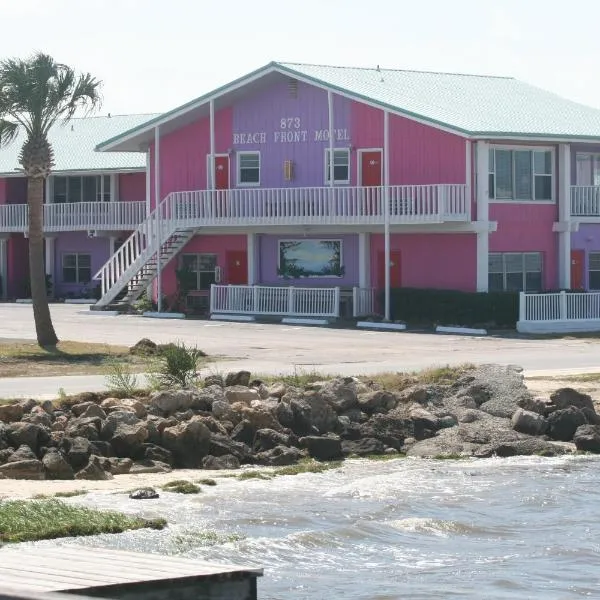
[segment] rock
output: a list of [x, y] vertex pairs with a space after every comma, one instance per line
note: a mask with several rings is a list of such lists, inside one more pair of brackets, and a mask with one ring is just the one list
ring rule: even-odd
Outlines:
[[389, 392], [381, 390], [377, 390], [361, 394], [358, 398], [358, 403], [360, 410], [368, 414], [379, 413], [385, 413], [395, 408], [398, 403], [398, 401], [395, 395]]
[[0, 450], [0, 465], [7, 463], [14, 451], [11, 449], [6, 448], [8, 449], [4, 449]]
[[71, 412], [75, 417], [79, 417], [83, 415], [91, 406], [95, 406], [95, 403], [91, 401], [82, 402], [71, 406]]
[[111, 457], [113, 456], [112, 447], [109, 442], [99, 440], [95, 440], [90, 442], [91, 453], [98, 456]]
[[351, 455], [363, 456], [385, 454], [385, 445], [379, 440], [372, 438], [364, 438], [356, 441], [348, 440], [342, 441], [342, 453], [347, 456]]
[[586, 416], [582, 410], [573, 406], [568, 408], [553, 411], [547, 418], [548, 428], [548, 436], [554, 440], [568, 441], [572, 440], [575, 433], [578, 427], [588, 423]]
[[41, 426], [23, 422], [9, 424], [6, 429], [6, 437], [8, 442], [14, 449], [24, 444], [28, 446], [37, 454], [38, 448], [49, 440], [49, 435]]
[[212, 406], [212, 413], [215, 418], [221, 420], [228, 420], [233, 422], [236, 418], [235, 412], [232, 410], [231, 406], [227, 401], [223, 400], [224, 401], [215, 401]]
[[191, 419], [195, 414], [193, 410], [189, 409], [185, 411], [180, 411], [173, 414], [175, 415], [173, 415], [177, 421], [187, 421]]
[[345, 378], [338, 378], [323, 382], [320, 384], [312, 384], [319, 386], [316, 392], [317, 396], [331, 406], [337, 412], [342, 412], [356, 407], [358, 403], [357, 381], [350, 376]]
[[545, 418], [540, 414], [519, 408], [513, 415], [511, 420], [511, 424], [514, 430], [526, 434], [536, 436], [544, 434], [548, 425]]
[[243, 443], [249, 446], [252, 446], [254, 440], [255, 430], [249, 420], [243, 420], [237, 424], [231, 433], [231, 439], [237, 442]]
[[173, 454], [175, 466], [182, 468], [197, 468], [201, 466], [202, 462], [202, 458], [208, 454], [211, 434], [209, 429], [200, 421], [196, 417], [188, 421], [177, 425], [173, 427], [167, 427], [162, 433], [163, 446], [170, 450]]
[[416, 403], [425, 405], [428, 402], [430, 391], [428, 387], [421, 385], [414, 385], [403, 390], [395, 395], [398, 404], [411, 404]]
[[46, 478], [49, 479], [70, 480], [74, 479], [74, 470], [68, 462], [63, 454], [56, 448], [50, 448], [45, 454], [42, 459], [42, 463], [46, 474]]
[[227, 435], [228, 431], [226, 427], [222, 423], [218, 421], [212, 416], [197, 416], [197, 419], [205, 425], [211, 432], [223, 435]]
[[579, 392], [571, 388], [560, 388], [550, 395], [550, 399], [552, 412], [573, 407], [580, 409], [584, 413], [589, 424], [600, 424], [600, 419], [595, 410], [593, 402], [589, 395]]
[[67, 460], [74, 470], [79, 470], [88, 464], [92, 451], [91, 444], [86, 438], [81, 437], [69, 438], [67, 437], [62, 440], [61, 448], [65, 454]]
[[552, 403], [549, 399], [540, 397], [523, 397], [518, 402], [519, 407], [524, 410], [536, 413], [543, 416], [548, 416], [553, 409]]
[[36, 460], [38, 458], [28, 445], [21, 445], [15, 450], [7, 461], [8, 462], [15, 462], [29, 460]]
[[269, 397], [274, 397], [280, 399], [287, 393], [288, 387], [287, 385], [281, 382], [277, 382], [267, 387]]
[[50, 415], [53, 415], [56, 409], [55, 408], [54, 403], [50, 400], [44, 400], [40, 402], [40, 407], [46, 412]]
[[159, 494], [155, 489], [150, 487], [145, 487], [147, 488], [142, 488], [134, 491], [129, 494], [130, 499], [140, 500], [155, 499], [159, 498]]
[[190, 409], [192, 405], [194, 394], [193, 390], [164, 390], [155, 392], [150, 396], [149, 405], [156, 408], [164, 415], [171, 415], [178, 411]]
[[254, 440], [254, 451], [258, 452], [272, 449], [278, 446], [290, 446], [290, 436], [272, 429], [259, 429], [256, 433]]
[[458, 421], [456, 417], [452, 415], [444, 415], [438, 419], [438, 424], [440, 429], [443, 428], [449, 428], [454, 427], [458, 425]]
[[413, 423], [414, 430], [413, 435], [418, 440], [424, 439], [433, 435], [440, 427], [440, 423], [438, 418], [420, 405], [416, 404], [408, 409], [408, 417]]
[[[139, 419], [143, 419], [147, 417], [148, 412], [147, 408], [143, 403], [138, 400], [134, 398], [126, 398], [124, 399], [113, 399], [117, 402], [108, 408], [112, 410], [124, 410], [133, 412]], [[102, 408], [106, 408], [103, 401]]]
[[138, 356], [147, 357], [156, 355], [158, 351], [158, 347], [156, 343], [147, 338], [142, 338], [133, 346], [129, 348], [129, 353]]
[[30, 398], [26, 399], [24, 399], [19, 401], [19, 403], [23, 410], [23, 413], [26, 414], [30, 413], [33, 409], [34, 407], [38, 406], [38, 404], [37, 400]]
[[249, 371], [242, 370], [240, 371], [227, 373], [224, 383], [225, 387], [238, 386], [242, 386], [246, 387], [249, 385], [251, 374]]
[[212, 375], [208, 375], [204, 380], [204, 387], [215, 386], [223, 388], [225, 385], [223, 377], [219, 374], [214, 374]]
[[218, 457], [228, 455], [233, 455], [241, 463], [249, 463], [253, 462], [251, 448], [244, 443], [233, 440], [226, 435], [216, 434], [212, 434], [210, 440], [208, 454]]
[[67, 426], [68, 426], [69, 422], [66, 416], [62, 415], [56, 417], [52, 425], [51, 431], [65, 431]]
[[299, 440], [302, 447], [307, 448], [309, 455], [313, 458], [325, 461], [338, 459], [342, 457], [342, 453], [341, 438], [335, 437], [305, 436]]
[[505, 457], [525, 455], [555, 456], [564, 454], [568, 451], [564, 447], [544, 440], [539, 438], [530, 438], [497, 444], [490, 447], [488, 453], [475, 453], [476, 456], [492, 456]]
[[511, 418], [512, 416], [519, 407], [515, 399], [508, 397], [495, 397], [480, 405], [479, 408], [481, 411], [496, 417]]
[[130, 474], [143, 474], [162, 473], [166, 473], [171, 472], [171, 468], [168, 464], [157, 461], [145, 459], [143, 460], [134, 462], [131, 467], [129, 471]]
[[289, 448], [282, 446], [277, 446], [277, 447], [267, 451], [257, 453], [254, 458], [257, 464], [268, 466], [288, 466], [296, 463], [305, 456], [299, 449], [293, 447]]
[[173, 455], [171, 451], [158, 445], [146, 443], [142, 445], [143, 453], [143, 458], [168, 464], [170, 466], [172, 466], [174, 462]]
[[334, 429], [338, 422], [337, 414], [330, 405], [321, 396], [314, 393], [309, 392], [305, 395], [304, 400], [310, 408], [310, 423], [311, 427], [315, 427], [319, 434], [324, 434], [329, 432]]
[[104, 469], [100, 460], [97, 456], [91, 456], [87, 465], [80, 470], [75, 475], [75, 479], [92, 480], [108, 480], [113, 478], [113, 475]]
[[[262, 408], [253, 408], [242, 405], [238, 405], [233, 407], [237, 415], [235, 422], [238, 423], [243, 420], [247, 420], [255, 430], [264, 429], [272, 429], [277, 431], [282, 429], [280, 424], [276, 419], [271, 412]], [[239, 407], [239, 412], [236, 411]]]
[[38, 425], [40, 425], [48, 429], [52, 428], [52, 419], [50, 415], [39, 406], [37, 404], [28, 414], [23, 416], [23, 421], [29, 422]]
[[482, 415], [479, 410], [471, 409], [465, 409], [461, 414], [458, 420], [459, 423], [472, 423], [481, 419]]
[[[99, 439], [103, 423], [101, 418], [97, 416], [84, 418], [83, 415], [81, 418], [71, 419], [66, 426], [65, 432], [68, 437], [84, 437], [89, 440], [94, 441]], [[91, 405], [97, 407], [97, 405]]]
[[229, 387], [225, 387], [224, 394], [225, 392], [225, 399], [232, 405], [239, 402], [248, 406], [255, 400], [260, 400], [259, 392], [255, 389], [237, 385]]
[[215, 401], [226, 401], [225, 394], [222, 386], [214, 385], [210, 385], [194, 392], [191, 402], [191, 408], [195, 410], [200, 410], [210, 412]]
[[41, 480], [45, 479], [45, 473], [42, 461], [36, 459], [32, 460], [26, 460], [14, 462], [8, 462], [5, 464], [0, 466], [0, 474], [6, 478], [15, 479], [24, 479]]
[[206, 456], [202, 461], [202, 467], [205, 469], [215, 470], [230, 469], [238, 469], [240, 466], [240, 462], [235, 456], [228, 454], [216, 457], [212, 455]]
[[124, 458], [110, 457], [108, 459], [110, 467], [110, 472], [114, 475], [128, 474], [133, 466], [133, 461], [129, 458]]
[[367, 422], [360, 425], [361, 437], [372, 438], [378, 439], [388, 446], [401, 451], [405, 437], [415, 437], [415, 427], [413, 421], [405, 417], [403, 413], [396, 409], [385, 414], [376, 414]]
[[109, 441], [113, 449], [115, 455], [121, 457], [132, 457], [139, 453], [142, 445], [147, 439], [149, 434], [145, 422], [137, 418], [134, 413], [127, 411], [116, 411], [109, 414], [103, 425], [101, 434], [103, 439]]
[[106, 419], [106, 413], [99, 405], [95, 404], [91, 404], [81, 415], [82, 418], [92, 418], [94, 417], [102, 419]]
[[600, 453], [600, 425], [585, 424], [578, 427], [573, 437], [573, 440], [576, 446], [577, 450], [587, 452]]

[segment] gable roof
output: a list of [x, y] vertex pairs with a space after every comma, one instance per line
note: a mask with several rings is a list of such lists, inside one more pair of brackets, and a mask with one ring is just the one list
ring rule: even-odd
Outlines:
[[328, 89], [354, 99], [472, 138], [513, 138], [574, 140], [579, 139], [600, 140], [600, 110], [573, 101], [510, 77], [487, 76], [404, 70], [331, 66], [277, 62], [273, 62], [263, 67], [132, 129], [99, 144], [97, 150], [106, 151], [138, 150], [152, 141], [152, 130], [158, 125], [170, 125], [171, 129], [180, 127], [206, 113], [209, 101], [237, 94], [246, 86], [259, 79], [277, 73]]
[[[53, 147], [55, 164], [53, 172], [144, 170], [146, 165], [146, 157], [138, 152], [126, 152], [115, 154], [97, 153], [94, 147], [101, 141], [146, 122], [157, 115], [151, 114], [131, 115], [99, 116], [73, 119], [65, 124], [61, 122], [54, 125], [49, 132], [49, 140]], [[18, 156], [24, 141], [24, 134], [22, 129], [17, 138], [7, 146], [0, 147], [0, 175], [18, 175]]]

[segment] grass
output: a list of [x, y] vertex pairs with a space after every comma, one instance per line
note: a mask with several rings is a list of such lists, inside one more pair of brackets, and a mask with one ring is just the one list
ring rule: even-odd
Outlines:
[[84, 489], [79, 489], [81, 490], [76, 490], [60, 492], [55, 492], [57, 493], [48, 495], [46, 494], [35, 494], [32, 498], [37, 500], [41, 499], [56, 498], [65, 498], [74, 497], [87, 494], [89, 492]]
[[341, 461], [320, 462], [312, 460], [304, 460], [294, 465], [277, 468], [273, 470], [254, 470], [242, 472], [234, 477], [240, 480], [256, 479], [265, 480], [269, 480], [278, 476], [282, 476], [297, 475], [303, 473], [320, 473], [341, 467]]
[[382, 462], [399, 459], [406, 458], [406, 454], [398, 452], [393, 454], [372, 454], [363, 456], [355, 455], [351, 455], [347, 458], [354, 459], [360, 459], [376, 461]]
[[233, 533], [229, 534], [221, 533], [211, 530], [205, 531], [190, 531], [179, 534], [172, 537], [171, 542], [174, 546], [177, 553], [187, 552], [195, 547], [200, 547], [213, 546], [236, 542], [244, 540], [245, 536]]
[[535, 381], [546, 380], [553, 381], [560, 381], [580, 383], [600, 383], [600, 373], [580, 373], [582, 374], [550, 376], [536, 376], [526, 377], [526, 380]]
[[162, 486], [162, 489], [167, 492], [185, 494], [197, 494], [202, 491], [200, 487], [190, 481], [184, 480], [173, 480], [168, 482]]
[[69, 505], [59, 500], [51, 499], [47, 500], [16, 500], [0, 502], [0, 542], [20, 542], [67, 537], [94, 535], [105, 533], [120, 533], [128, 530], [146, 528], [163, 529], [167, 524], [164, 519], [144, 519], [110, 511], [102, 511], [89, 508]]
[[203, 485], [210, 486], [216, 486], [217, 484], [216, 480], [209, 478], [204, 478], [196, 481], [196, 483]]

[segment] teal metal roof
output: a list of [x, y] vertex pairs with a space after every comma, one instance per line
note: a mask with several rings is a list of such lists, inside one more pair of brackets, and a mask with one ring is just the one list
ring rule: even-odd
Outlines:
[[[87, 171], [114, 171], [146, 168], [146, 158], [144, 153], [136, 152], [104, 153], [96, 152], [95, 147], [101, 141], [138, 126], [157, 116], [153, 114], [143, 114], [139, 115], [122, 115], [75, 118], [65, 124], [59, 123], [53, 126], [49, 134], [49, 139], [54, 149], [55, 165], [53, 172]], [[18, 156], [25, 136], [21, 130], [18, 138], [8, 145], [0, 147], [0, 175], [14, 175], [19, 167]]]
[[276, 63], [282, 70], [314, 81], [393, 110], [474, 136], [577, 137], [600, 138], [600, 110], [580, 104], [513, 78], [387, 69], [342, 67], [288, 63]]

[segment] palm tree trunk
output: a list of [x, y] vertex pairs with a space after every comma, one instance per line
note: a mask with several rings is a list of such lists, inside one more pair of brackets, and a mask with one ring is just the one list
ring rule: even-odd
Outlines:
[[52, 323], [47, 296], [44, 257], [43, 218], [43, 195], [44, 179], [39, 177], [28, 177], [27, 199], [29, 210], [29, 261], [32, 302], [36, 333], [38, 344], [42, 347], [55, 347], [58, 340]]

